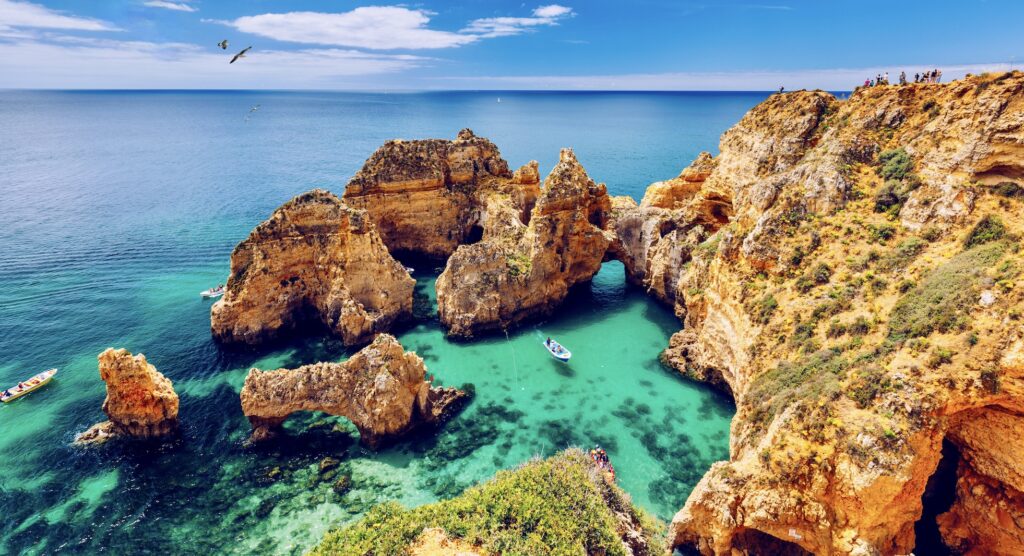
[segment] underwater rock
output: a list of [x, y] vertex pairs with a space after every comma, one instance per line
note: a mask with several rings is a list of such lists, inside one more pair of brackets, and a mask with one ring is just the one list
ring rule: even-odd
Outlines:
[[529, 223], [525, 224], [508, 204], [497, 202], [489, 203], [482, 240], [476, 244], [459, 246], [436, 283], [439, 318], [452, 336], [469, 337], [477, 333], [507, 327], [526, 319], [549, 314], [559, 306], [573, 285], [590, 280], [598, 271], [613, 235], [607, 226], [611, 205], [604, 184], [597, 184], [588, 176], [571, 149], [563, 149], [558, 163], [546, 179], [542, 194], [530, 214]]
[[292, 370], [284, 369], [270, 371], [250, 370], [241, 392], [241, 404], [244, 413], [253, 426], [252, 441], [267, 440], [276, 434], [287, 417], [297, 411], [320, 411], [349, 418], [360, 432], [362, 442], [369, 447], [376, 447], [385, 439], [397, 437], [421, 425], [439, 423], [461, 404], [465, 394], [453, 388], [432, 388], [426, 380], [426, 368], [421, 358], [411, 352], [404, 352], [399, 342], [389, 334], [380, 334], [370, 344], [342, 363], [317, 363]]
[[408, 252], [435, 258], [449, 257], [460, 244], [474, 241], [481, 228], [486, 199], [496, 193], [501, 194], [509, 205], [522, 214], [528, 213], [539, 193], [536, 161], [531, 163], [512, 174], [495, 145], [485, 138], [476, 137], [470, 129], [463, 129], [454, 140], [433, 139], [408, 141], [400, 140], [388, 141], [367, 160], [363, 167], [347, 184], [343, 198], [349, 206], [365, 209], [391, 252]]
[[225, 295], [211, 308], [211, 330], [215, 339], [228, 343], [260, 344], [306, 326], [323, 326], [348, 346], [366, 342], [375, 334], [386, 330], [395, 322], [411, 317], [415, 282], [401, 264], [392, 257], [364, 211], [351, 208], [327, 191], [314, 190], [298, 196], [281, 206], [234, 249], [231, 258], [231, 271]]
[[109, 348], [98, 356], [100, 377], [106, 383], [106, 397], [101, 408], [110, 420], [94, 426], [76, 437], [75, 444], [92, 444], [101, 443], [118, 436], [140, 439], [154, 439], [171, 435], [177, 431], [179, 399], [173, 388], [173, 383], [149, 364], [143, 354], [133, 355], [125, 349]]

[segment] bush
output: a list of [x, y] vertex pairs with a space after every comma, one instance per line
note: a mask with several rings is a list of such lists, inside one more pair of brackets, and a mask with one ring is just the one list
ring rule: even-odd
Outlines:
[[936, 241], [941, 238], [942, 234], [942, 230], [936, 226], [928, 226], [921, 231], [921, 236], [925, 241], [932, 242]]
[[851, 399], [856, 402], [859, 407], [866, 408], [884, 391], [892, 387], [891, 381], [885, 373], [884, 369], [876, 365], [869, 365], [858, 370], [856, 379], [851, 381], [846, 391], [847, 396]]
[[953, 352], [947, 349], [937, 347], [932, 352], [927, 362], [928, 367], [933, 368], [933, 369], [952, 362]]
[[829, 282], [832, 275], [833, 271], [826, 263], [819, 263], [815, 268], [813, 272], [813, 278], [816, 283], [821, 284], [825, 284]]
[[994, 188], [994, 192], [998, 195], [1010, 198], [1024, 196], [1024, 188], [1012, 181], [1006, 181], [998, 183]]
[[879, 155], [879, 162], [881, 165], [877, 171], [880, 176], [887, 180], [901, 180], [909, 174], [913, 166], [913, 162], [909, 155], [903, 148], [882, 151]]
[[968, 235], [964, 243], [965, 248], [968, 249], [986, 243], [999, 240], [1005, 235], [1005, 226], [999, 217], [994, 215], [989, 214], [982, 218], [974, 227]]
[[770, 321], [771, 316], [778, 307], [778, 303], [771, 294], [767, 294], [756, 304], [756, 308], [754, 314], [754, 320], [760, 324], [766, 324]]
[[874, 208], [875, 212], [887, 212], [898, 213], [903, 204], [909, 199], [911, 193], [918, 188], [921, 184], [920, 178], [914, 174], [907, 174], [903, 179], [887, 179], [883, 185], [878, 191], [875, 196], [875, 204]]
[[441, 527], [452, 537], [463, 539], [490, 554], [570, 554], [601, 553], [625, 555], [624, 545], [617, 531], [616, 513], [624, 513], [641, 525], [652, 555], [666, 550], [661, 544], [663, 526], [632, 505], [619, 488], [604, 481], [594, 470], [588, 456], [578, 449], [571, 449], [546, 460], [531, 462], [514, 471], [500, 471], [492, 480], [470, 489], [453, 499], [406, 510], [394, 501], [374, 506], [364, 518], [339, 530], [328, 533], [311, 554], [318, 555], [381, 555], [404, 554], [426, 527]]
[[883, 243], [895, 236], [896, 232], [895, 226], [888, 224], [883, 224], [876, 226], [873, 225], [869, 226], [869, 237], [874, 242]]
[[927, 336], [934, 331], [946, 332], [964, 321], [966, 312], [976, 300], [975, 285], [985, 269], [995, 264], [1002, 256], [1007, 247], [1002, 241], [974, 247], [955, 256], [947, 262], [935, 268], [914, 287], [898, 300], [890, 315], [889, 338], [895, 341]]
[[849, 333], [853, 336], [862, 336], [870, 332], [871, 324], [864, 316], [859, 316], [848, 326]]
[[983, 387], [991, 394], [997, 394], [1000, 390], [998, 369], [994, 366], [987, 366], [981, 371], [980, 378]]
[[835, 349], [828, 349], [806, 355], [796, 362], [780, 362], [775, 367], [756, 376], [751, 385], [748, 396], [755, 408], [753, 419], [754, 423], [762, 427], [768, 424], [780, 410], [792, 403], [799, 401], [814, 405], [818, 400], [832, 400], [840, 397], [839, 377], [843, 375], [848, 365], [848, 361], [840, 356], [841, 352]]

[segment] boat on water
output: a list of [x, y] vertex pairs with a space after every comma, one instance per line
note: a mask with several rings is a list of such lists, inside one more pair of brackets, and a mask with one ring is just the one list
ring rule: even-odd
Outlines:
[[548, 337], [543, 343], [545, 347], [554, 358], [564, 362], [568, 362], [572, 355], [570, 351], [556, 341]]
[[8, 389], [0, 393], [0, 401], [7, 403], [15, 400], [43, 387], [51, 381], [57, 372], [57, 369], [53, 368], [38, 374], [27, 380], [20, 383], [16, 386]]
[[219, 285], [219, 286], [205, 290], [200, 292], [200, 296], [205, 299], [220, 297], [225, 293], [226, 289], [225, 285]]
[[412, 274], [416, 271], [415, 270], [413, 267], [405, 266], [404, 268], [407, 273]]

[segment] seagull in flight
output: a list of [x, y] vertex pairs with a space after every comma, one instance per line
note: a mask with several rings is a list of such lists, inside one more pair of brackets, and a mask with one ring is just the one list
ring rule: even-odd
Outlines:
[[222, 50], [226, 50], [229, 44], [227, 39], [224, 40], [217, 44]]
[[229, 63], [230, 64], [232, 64], [237, 60], [246, 56], [245, 55], [250, 49], [251, 51], [252, 46], [249, 46], [241, 51], [233, 57]]

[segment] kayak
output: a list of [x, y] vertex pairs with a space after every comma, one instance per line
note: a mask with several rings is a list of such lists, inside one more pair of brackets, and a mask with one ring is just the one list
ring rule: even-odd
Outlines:
[[0, 394], [0, 401], [7, 403], [26, 395], [48, 384], [53, 378], [57, 372], [57, 369], [51, 369], [38, 374], [14, 387], [7, 390]]
[[214, 298], [222, 296], [225, 292], [227, 288], [220, 287], [222, 288], [211, 288], [200, 292], [200, 296], [204, 298]]
[[572, 355], [570, 351], [558, 343], [554, 340], [546, 340], [543, 343], [545, 347], [554, 358], [564, 362], [568, 362]]

